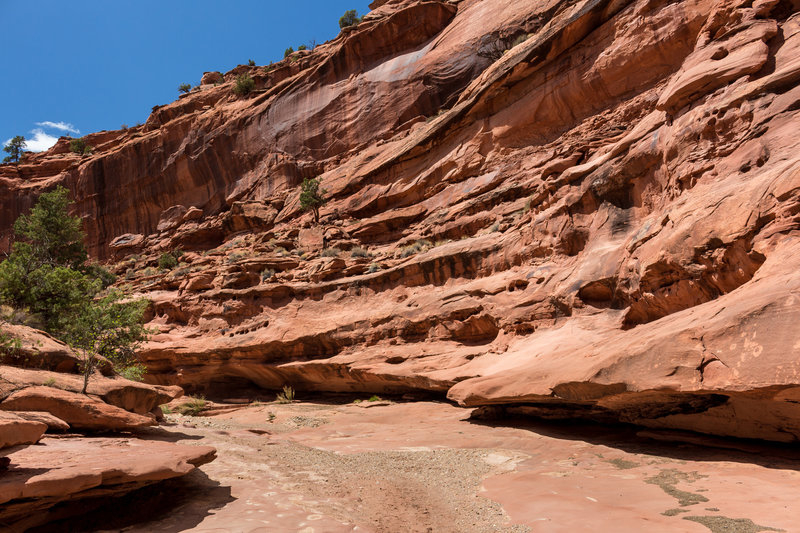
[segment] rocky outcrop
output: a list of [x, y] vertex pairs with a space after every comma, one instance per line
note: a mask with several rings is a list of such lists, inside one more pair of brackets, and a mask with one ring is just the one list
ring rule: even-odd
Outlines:
[[156, 482], [188, 474], [196, 468], [215, 459], [215, 449], [207, 446], [187, 446], [151, 440], [124, 438], [81, 438], [59, 439], [46, 438], [39, 445], [14, 452], [9, 455], [11, 466], [0, 479], [0, 521], [11, 530], [20, 531], [58, 519], [87, 511], [110, 497], [118, 496]]
[[[163, 418], [160, 407], [184, 392], [178, 387], [161, 387], [130, 381], [114, 375], [110, 363], [100, 365], [109, 376], [105, 376], [99, 371], [90, 377], [87, 393], [82, 395], [84, 377], [76, 373], [80, 368], [80, 357], [67, 346], [41, 332], [27, 327], [2, 324], [0, 331], [6, 341], [0, 353], [0, 461], [0, 521], [5, 529], [20, 531], [71, 515], [84, 513], [114, 497], [162, 480], [187, 474], [197, 467], [214, 459], [214, 448], [177, 445], [134, 438], [96, 438], [97, 433], [130, 432], [154, 425]], [[45, 433], [69, 433], [58, 438], [50, 438]]]
[[[479, 408], [549, 417], [579, 417], [791, 442], [800, 439], [797, 393], [800, 388], [800, 287], [795, 267], [800, 251], [800, 110], [800, 4], [795, 0], [728, 1], [600, 0], [525, 3], [506, 0], [419, 1], [374, 2], [374, 12], [334, 40], [267, 68], [242, 66], [155, 112], [142, 128], [96, 134], [94, 154], [80, 159], [58, 146], [15, 167], [0, 167], [1, 226], [7, 228], [38, 192], [59, 182], [69, 185], [87, 222], [92, 251], [121, 274], [120, 286], [150, 299], [149, 319], [158, 332], [142, 352], [150, 382], [220, 395], [251, 387], [389, 393], [426, 392]], [[318, 176], [328, 194], [318, 228], [300, 208], [297, 186], [303, 178]], [[242, 71], [256, 79], [255, 94], [240, 99], [231, 93], [232, 81]], [[181, 249], [180, 265], [168, 272], [157, 269], [159, 253]]]

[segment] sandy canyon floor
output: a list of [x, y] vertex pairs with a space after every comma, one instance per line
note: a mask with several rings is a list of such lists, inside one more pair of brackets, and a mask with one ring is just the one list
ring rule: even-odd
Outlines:
[[796, 531], [800, 520], [800, 461], [788, 448], [766, 448], [740, 441], [733, 450], [730, 442], [683, 435], [684, 442], [675, 442], [675, 434], [643, 432], [633, 429], [507, 421], [487, 423], [467, 420], [471, 411], [436, 402], [364, 402], [345, 403], [334, 401], [298, 402], [291, 404], [257, 403], [200, 417], [169, 414], [167, 425], [148, 433], [147, 438], [216, 446], [219, 458], [188, 477], [145, 489], [124, 498], [109, 512], [92, 513], [92, 518], [50, 525], [48, 530], [152, 532], [255, 532], [298, 531], [309, 533], [363, 531], [390, 532], [567, 532], [583, 531], [604, 532], [725, 532]]

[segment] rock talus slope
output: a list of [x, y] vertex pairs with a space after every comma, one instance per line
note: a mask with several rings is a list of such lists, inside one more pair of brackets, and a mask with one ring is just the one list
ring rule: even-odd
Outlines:
[[[49, 151], [0, 168], [1, 226], [7, 229], [39, 192], [62, 182], [72, 190], [96, 256], [115, 264], [122, 285], [151, 299], [150, 323], [160, 331], [142, 353], [154, 383], [182, 385], [190, 390], [235, 392], [248, 385], [276, 389], [287, 383], [300, 390], [436, 393], [467, 405], [547, 417], [579, 417], [789, 442], [800, 439], [800, 204], [800, 3], [796, 0], [574, 0], [535, 2], [509, 0], [409, 1], [376, 2], [363, 22], [311, 51], [302, 51], [271, 67], [240, 66], [221, 76], [207, 74], [200, 88], [154, 111], [144, 126], [87, 136], [96, 151], [83, 157], [69, 153], [65, 139]], [[329, 198], [318, 227], [299, 207], [298, 184], [319, 175]], [[232, 93], [235, 76], [252, 75], [257, 90], [242, 98]], [[180, 264], [169, 272], [156, 269], [159, 253], [181, 250]]]

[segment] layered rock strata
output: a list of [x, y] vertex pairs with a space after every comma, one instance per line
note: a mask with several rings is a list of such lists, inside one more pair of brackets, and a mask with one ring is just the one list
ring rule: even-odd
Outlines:
[[[158, 110], [139, 128], [89, 135], [96, 152], [83, 158], [67, 153], [65, 142], [18, 165], [0, 167], [1, 225], [6, 228], [45, 189], [61, 182], [72, 190], [96, 256], [114, 264], [123, 286], [152, 300], [149, 319], [160, 331], [142, 353], [152, 382], [203, 390], [292, 386], [299, 390], [436, 393], [466, 405], [553, 417], [580, 417], [790, 442], [800, 438], [800, 276], [796, 275], [800, 248], [800, 4], [795, 0], [581, 0], [526, 3], [507, 0], [407, 1], [378, 4], [362, 23], [312, 51], [302, 51], [271, 67], [240, 66]], [[319, 227], [299, 207], [298, 184], [319, 175], [329, 198]], [[237, 98], [231, 91], [235, 76], [246, 71], [257, 81], [254, 94]], [[159, 254], [180, 250], [182, 264], [168, 272], [156, 269]]]

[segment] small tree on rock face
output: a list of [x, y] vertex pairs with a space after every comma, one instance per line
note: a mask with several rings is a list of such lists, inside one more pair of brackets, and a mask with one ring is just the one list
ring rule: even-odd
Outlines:
[[25, 138], [22, 136], [14, 136], [2, 150], [10, 155], [3, 159], [3, 163], [13, 162], [16, 163], [18, 162], [26, 145]]
[[188, 94], [191, 90], [191, 85], [187, 83], [182, 83], [184, 84], [180, 84], [178, 88], [179, 92], [186, 94]]
[[300, 202], [302, 210], [306, 211], [310, 208], [313, 212], [315, 223], [319, 223], [319, 210], [327, 201], [324, 195], [328, 192], [320, 187], [321, 178], [310, 179], [306, 178], [303, 182], [301, 187]]
[[347, 10], [339, 20], [339, 27], [342, 29], [351, 26], [359, 24], [361, 20], [358, 15], [356, 10]]
[[290, 56], [294, 51], [293, 47], [288, 47], [290, 48], [286, 48], [284, 54], [284, 58], [286, 58]]

